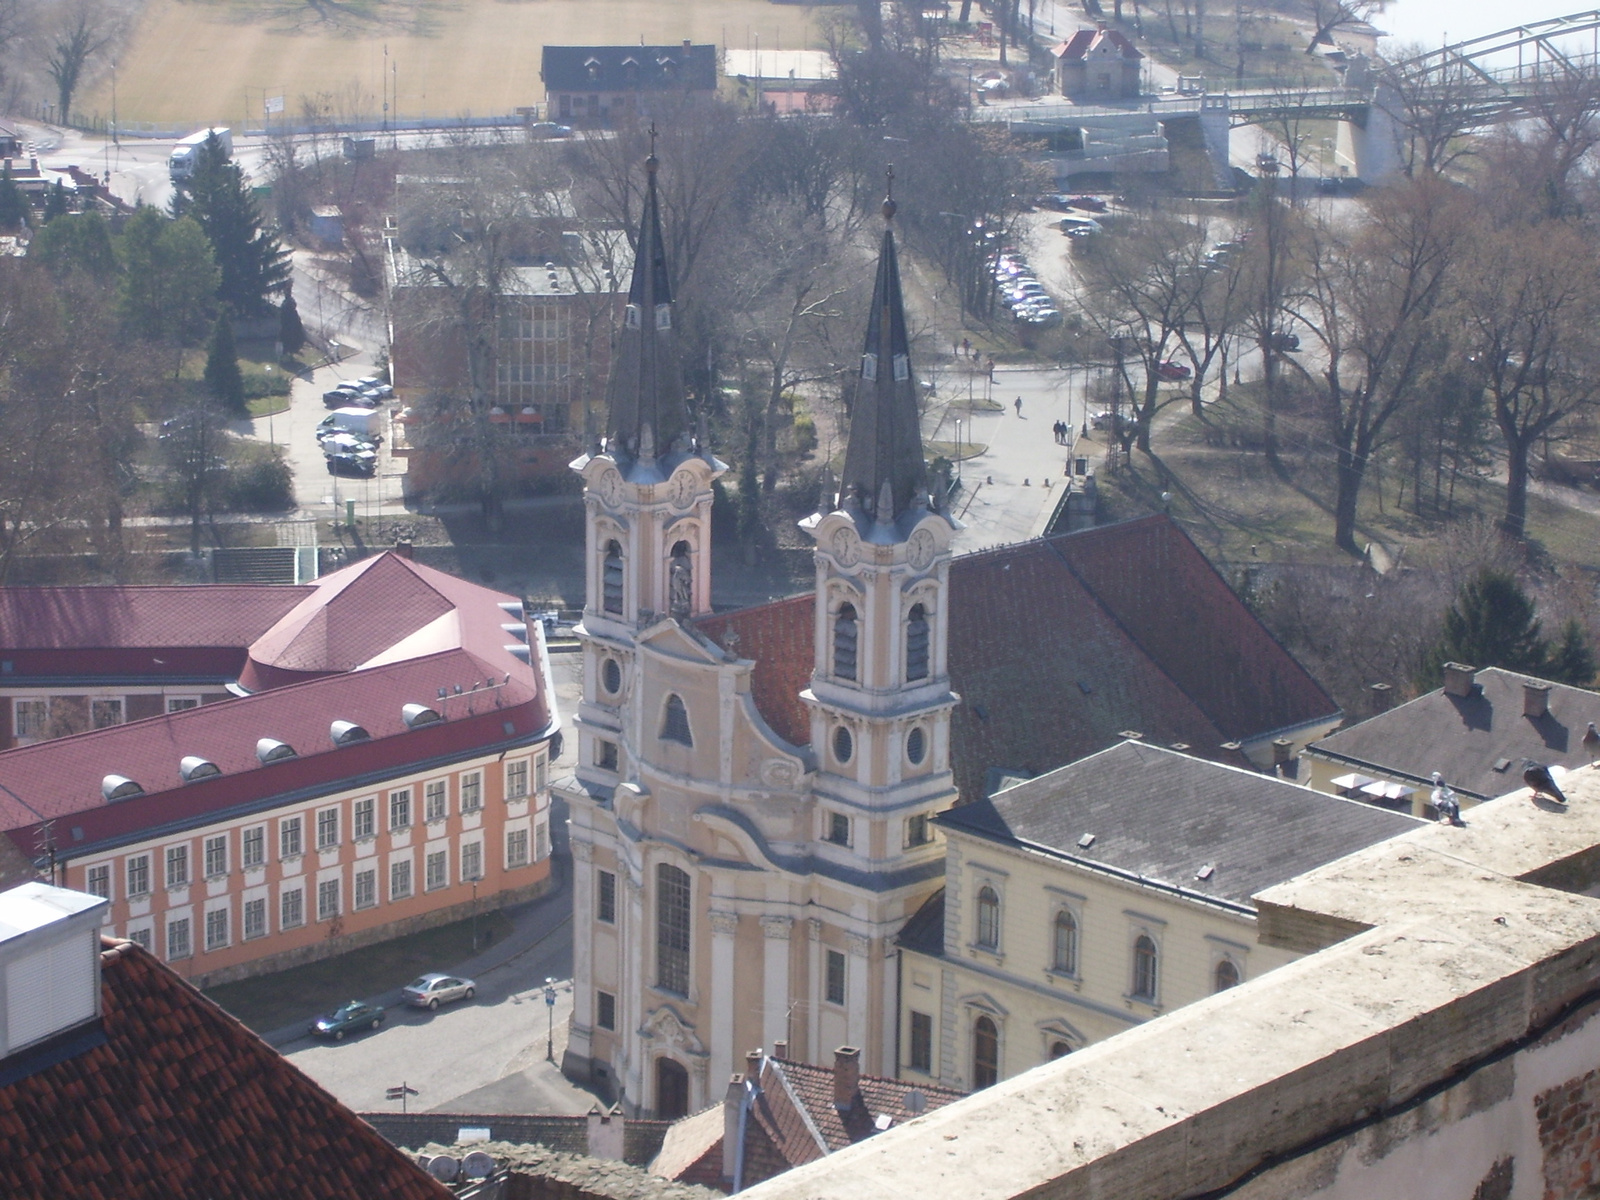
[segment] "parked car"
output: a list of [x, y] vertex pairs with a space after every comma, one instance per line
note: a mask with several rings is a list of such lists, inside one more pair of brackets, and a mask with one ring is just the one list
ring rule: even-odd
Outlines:
[[1040, 207], [1052, 209], [1058, 211], [1065, 211], [1072, 206], [1074, 197], [1063, 193], [1041, 195], [1036, 198], [1036, 204]]
[[376, 471], [376, 460], [374, 456], [345, 452], [328, 453], [325, 449], [325, 464], [330, 475], [342, 475], [363, 478], [372, 478]]
[[435, 1010], [440, 1004], [460, 1000], [471, 1000], [475, 994], [475, 984], [472, 980], [438, 973], [427, 973], [401, 989], [403, 997], [408, 1004]]
[[1188, 380], [1192, 375], [1191, 367], [1173, 360], [1167, 360], [1158, 364], [1155, 369], [1156, 376], [1163, 381], [1181, 381]]
[[1062, 217], [1058, 224], [1059, 229], [1070, 236], [1080, 236], [1085, 233], [1098, 233], [1103, 232], [1103, 226], [1091, 217], [1077, 216]]
[[386, 400], [393, 397], [393, 388], [387, 383], [376, 377], [367, 376], [354, 381], [363, 394], [378, 400]]
[[1099, 213], [1104, 213], [1108, 211], [1108, 203], [1100, 198], [1088, 195], [1080, 195], [1068, 199], [1067, 207], [1084, 211]]
[[382, 1007], [352, 1000], [333, 1012], [317, 1018], [310, 1026], [309, 1031], [313, 1036], [330, 1038], [336, 1041], [342, 1041], [348, 1033], [366, 1029], [376, 1030], [383, 1024], [385, 1013]]
[[326, 408], [336, 408], [352, 406], [374, 407], [377, 401], [366, 393], [361, 387], [352, 382], [345, 382], [323, 393], [323, 402]]
[[1280, 329], [1271, 333], [1268, 338], [1268, 345], [1271, 350], [1282, 352], [1294, 352], [1300, 350], [1300, 338], [1292, 332]]
[[565, 139], [573, 136], [573, 128], [552, 122], [536, 122], [529, 125], [528, 130], [530, 139], [536, 140]]

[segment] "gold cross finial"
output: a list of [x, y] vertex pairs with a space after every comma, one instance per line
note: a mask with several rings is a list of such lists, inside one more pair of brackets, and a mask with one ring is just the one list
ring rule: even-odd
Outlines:
[[648, 134], [650, 142], [650, 149], [645, 164], [648, 173], [654, 175], [658, 166], [658, 160], [655, 153], [655, 145], [657, 137], [657, 130], [653, 121], [648, 130]]
[[882, 208], [882, 212], [886, 221], [892, 220], [897, 209], [892, 193], [893, 189], [894, 174], [893, 165], [889, 164], [886, 170], [886, 193]]

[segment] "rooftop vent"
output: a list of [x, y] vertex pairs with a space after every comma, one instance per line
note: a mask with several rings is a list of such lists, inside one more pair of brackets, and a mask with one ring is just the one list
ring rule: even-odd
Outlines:
[[1476, 667], [1452, 662], [1443, 664], [1443, 691], [1450, 695], [1462, 698], [1470, 696], [1474, 689]]
[[263, 737], [257, 741], [255, 752], [259, 761], [264, 764], [298, 757], [292, 746], [279, 740], [267, 737]]
[[219, 767], [214, 763], [201, 757], [192, 755], [184, 757], [180, 762], [179, 771], [181, 780], [186, 784], [217, 776], [222, 773]]
[[1096, 839], [1096, 835], [1092, 833], [1084, 833], [1078, 840], [1076, 844], [1079, 849], [1087, 849], [1091, 847]]
[[352, 722], [343, 720], [334, 720], [330, 727], [330, 738], [335, 746], [342, 746], [370, 739], [370, 734], [361, 726]]
[[1132, 741], [1142, 740], [1144, 735], [1141, 731], [1133, 730], [1125, 730], [1119, 732], [1118, 736], [1124, 739]]
[[1200, 868], [1196, 873], [1195, 878], [1201, 881], [1209, 880], [1213, 875], [1215, 871], [1215, 863], [1207, 863]]
[[107, 774], [102, 781], [101, 790], [103, 798], [109, 803], [133, 798], [145, 794], [142, 786], [134, 780], [118, 774]]
[[[108, 905], [103, 899], [31, 880], [0, 895], [0, 928], [7, 934], [0, 944], [0, 996], [6, 997], [4, 1020], [0, 1022], [0, 1059], [8, 1059], [29, 1047], [96, 1020], [101, 1010], [99, 925]], [[40, 1068], [66, 1055], [55, 1051], [55, 1058], [37, 1062]], [[89, 1046], [80, 1044], [66, 1054], [81, 1052]], [[26, 1063], [6, 1064], [9, 1071]]]
[[531, 665], [531, 650], [527, 644], [518, 642], [504, 645], [503, 649], [509, 654], [524, 663]]
[[402, 707], [402, 718], [407, 727], [413, 729], [440, 721], [441, 717], [439, 712], [425, 705], [417, 703], [408, 703]]

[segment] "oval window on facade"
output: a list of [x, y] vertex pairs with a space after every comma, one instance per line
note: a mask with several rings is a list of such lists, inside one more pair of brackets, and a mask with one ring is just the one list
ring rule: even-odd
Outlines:
[[909, 761], [914, 765], [920, 765], [925, 759], [927, 750], [925, 730], [919, 726], [909, 730], [906, 741], [906, 754]]
[[841, 725], [835, 728], [832, 739], [833, 750], [836, 761], [842, 764], [848, 763], [853, 755], [853, 739], [848, 727]]
[[620, 664], [615, 658], [607, 658], [604, 662], [602, 668], [602, 684], [606, 693], [614, 695], [619, 693], [622, 685], [622, 673]]

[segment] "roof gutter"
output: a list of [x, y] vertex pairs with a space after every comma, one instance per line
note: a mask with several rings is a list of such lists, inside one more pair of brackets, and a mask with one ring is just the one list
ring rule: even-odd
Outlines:
[[[1333, 760], [1345, 765], [1367, 769], [1378, 774], [1406, 780], [1417, 784], [1421, 787], [1433, 787], [1433, 781], [1431, 777], [1425, 779], [1401, 770], [1381, 765], [1313, 745], [1308, 747], [1302, 752], [1312, 757]], [[1481, 801], [1486, 801], [1495, 797], [1477, 793], [1459, 785], [1452, 785], [1454, 792]]]

